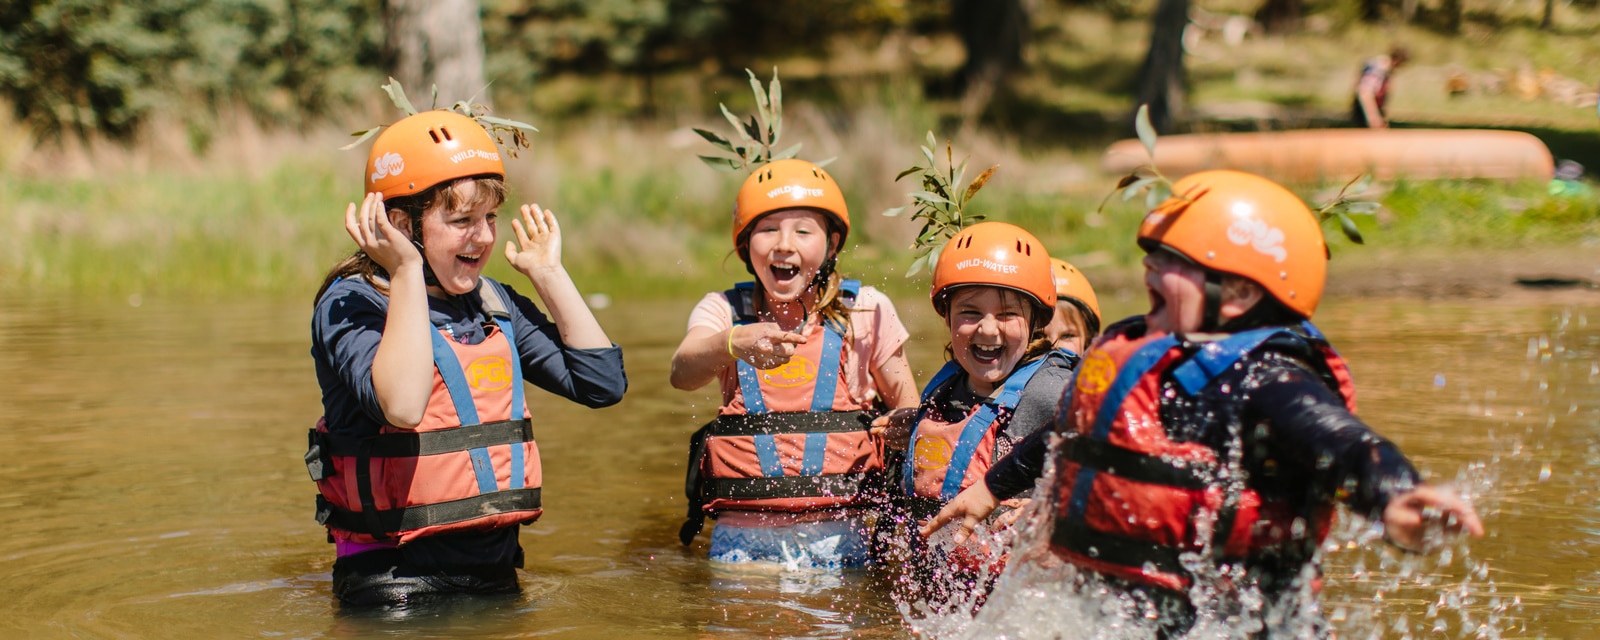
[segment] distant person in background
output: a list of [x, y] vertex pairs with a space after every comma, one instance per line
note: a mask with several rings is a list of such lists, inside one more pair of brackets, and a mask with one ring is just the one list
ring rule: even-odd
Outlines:
[[1381, 55], [1368, 59], [1364, 64], [1362, 72], [1356, 86], [1356, 92], [1352, 107], [1352, 119], [1356, 126], [1368, 128], [1388, 128], [1389, 124], [1385, 110], [1387, 95], [1393, 73], [1408, 60], [1408, 51], [1402, 47], [1396, 47], [1387, 55]]

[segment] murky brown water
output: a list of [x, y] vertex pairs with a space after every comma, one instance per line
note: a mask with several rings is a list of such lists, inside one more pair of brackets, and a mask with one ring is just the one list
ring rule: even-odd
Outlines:
[[[42, 297], [0, 298], [0, 571], [0, 637], [472, 637], [905, 636], [900, 616], [873, 576], [737, 574], [711, 568], [703, 542], [687, 550], [677, 545], [685, 439], [714, 407], [703, 395], [676, 392], [665, 384], [667, 362], [692, 302], [621, 304], [599, 315], [625, 350], [632, 388], [621, 405], [596, 412], [555, 400], [534, 405], [548, 424], [538, 429], [546, 467], [546, 516], [522, 534], [528, 560], [522, 595], [422, 610], [406, 621], [339, 613], [328, 593], [332, 552], [311, 517], [312, 486], [301, 463], [305, 432], [320, 410], [306, 342], [309, 306], [298, 301], [280, 303], [147, 300], [140, 306]], [[1397, 554], [1356, 548], [1331, 559], [1329, 609], [1343, 617], [1346, 636], [1429, 634], [1444, 619], [1444, 637], [1471, 637], [1479, 624], [1504, 637], [1581, 637], [1600, 614], [1600, 359], [1600, 303], [1585, 308], [1419, 303], [1330, 303], [1320, 315], [1323, 327], [1354, 364], [1364, 415], [1396, 440], [1437, 480], [1463, 479], [1485, 509], [1491, 536], [1456, 552], [1450, 562], [1401, 560], [1428, 570], [1404, 578], [1380, 568]], [[913, 364], [931, 373], [944, 340], [934, 336], [913, 344]], [[923, 300], [907, 296], [901, 307], [916, 316]], [[920, 313], [913, 331], [935, 328]]]

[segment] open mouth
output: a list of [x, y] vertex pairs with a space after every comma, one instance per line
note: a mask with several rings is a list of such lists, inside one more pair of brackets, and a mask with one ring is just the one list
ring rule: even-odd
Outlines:
[[1150, 310], [1147, 315], [1152, 317], [1158, 315], [1164, 310], [1166, 303], [1164, 296], [1159, 293], [1154, 289], [1147, 286], [1147, 290], [1150, 301]]
[[787, 283], [799, 277], [800, 273], [800, 269], [795, 266], [774, 264], [769, 268], [776, 282], [781, 283]]
[[1004, 345], [987, 346], [974, 344], [970, 347], [970, 351], [975, 361], [985, 365], [990, 365], [999, 362], [1004, 351]]
[[461, 254], [456, 255], [456, 259], [463, 264], [468, 266], [475, 267], [481, 264], [483, 257], [482, 253], [470, 254], [465, 255]]

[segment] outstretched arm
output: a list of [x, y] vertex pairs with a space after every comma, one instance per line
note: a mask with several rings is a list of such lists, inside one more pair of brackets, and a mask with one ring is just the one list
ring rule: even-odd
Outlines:
[[1452, 491], [1423, 485], [1394, 497], [1385, 508], [1382, 516], [1387, 540], [1402, 548], [1414, 551], [1427, 551], [1434, 541], [1427, 539], [1431, 529], [1450, 535], [1465, 532], [1479, 538], [1484, 534], [1483, 525], [1472, 507]]
[[736, 359], [741, 359], [762, 370], [778, 367], [788, 362], [795, 352], [796, 346], [807, 342], [803, 335], [782, 330], [776, 323], [757, 323], [745, 325], [738, 325], [721, 330], [699, 325], [692, 327], [672, 357], [670, 382], [675, 389], [695, 390], [713, 381], [722, 369], [733, 364]]

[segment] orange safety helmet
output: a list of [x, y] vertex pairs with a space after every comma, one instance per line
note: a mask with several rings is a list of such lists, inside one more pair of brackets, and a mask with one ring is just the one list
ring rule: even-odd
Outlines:
[[[831, 215], [840, 234], [841, 247], [851, 230], [847, 207], [840, 188], [828, 173], [813, 163], [797, 159], [781, 159], [762, 165], [747, 178], [738, 193], [733, 215], [732, 236], [735, 246], [739, 246], [741, 237], [750, 224], [765, 214], [784, 209], [799, 208], [813, 209]], [[741, 259], [749, 260], [741, 249]]]
[[1056, 258], [1050, 258], [1054, 283], [1054, 289], [1058, 300], [1065, 299], [1076, 301], [1093, 317], [1088, 319], [1090, 327], [1099, 327], [1101, 314], [1096, 295], [1090, 283], [1080, 270], [1066, 261]]
[[485, 129], [471, 118], [448, 110], [432, 110], [406, 117], [385, 129], [373, 143], [366, 167], [366, 192], [379, 192], [386, 198], [414, 195], [438, 184], [456, 179], [482, 175], [504, 176], [504, 170], [498, 147]]
[[1277, 183], [1253, 174], [1228, 170], [1212, 170], [1189, 175], [1173, 185], [1173, 196], [1146, 214], [1138, 233], [1139, 242], [1147, 251], [1159, 246], [1175, 251], [1205, 269], [1244, 277], [1263, 287], [1266, 292], [1289, 309], [1309, 319], [1317, 307], [1324, 290], [1328, 251], [1318, 220], [1301, 199]]
[[935, 310], [942, 316], [947, 315], [951, 290], [962, 286], [983, 285], [1011, 289], [1026, 295], [1039, 307], [1033, 318], [1035, 328], [1047, 325], [1053, 317], [1056, 295], [1049, 256], [1041, 243], [1031, 233], [1017, 226], [1000, 222], [983, 222], [962, 229], [942, 249], [934, 270], [931, 297]]

